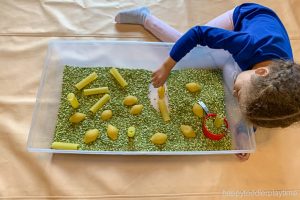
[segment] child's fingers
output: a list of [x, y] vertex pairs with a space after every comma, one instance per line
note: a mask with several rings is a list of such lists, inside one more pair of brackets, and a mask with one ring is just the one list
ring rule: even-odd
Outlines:
[[155, 77], [157, 78], [152, 79], [153, 86], [158, 87], [161, 85], [162, 81], [159, 77]]
[[151, 81], [154, 87], [156, 88], [160, 86], [161, 85], [161, 81], [157, 76], [155, 77], [151, 80]]
[[156, 71], [152, 73], [152, 77], [154, 77], [157, 73], [157, 71]]

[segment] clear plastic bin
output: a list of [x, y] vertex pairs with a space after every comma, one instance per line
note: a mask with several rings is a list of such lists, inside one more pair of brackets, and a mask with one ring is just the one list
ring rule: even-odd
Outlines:
[[[60, 100], [62, 83], [63, 69], [65, 65], [78, 66], [96, 66], [109, 66], [137, 68], [152, 70], [158, 67], [166, 58], [173, 44], [172, 43], [152, 42], [137, 42], [105, 41], [63, 41], [57, 40], [49, 43], [48, 52], [44, 66], [35, 106], [27, 145], [28, 151], [33, 152], [62, 153], [87, 154], [108, 154], [131, 155], [190, 155], [213, 154], [223, 154], [250, 153], [255, 150], [255, 142], [252, 124], [248, 124], [243, 120], [237, 103], [235, 99], [232, 95], [233, 77], [239, 72], [239, 68], [227, 51], [219, 50], [215, 50], [200, 46], [195, 48], [180, 61], [176, 65], [175, 69], [181, 69], [185, 67], [211, 67], [222, 67], [224, 83], [226, 112], [232, 137], [232, 150], [216, 151], [197, 151], [171, 152], [157, 151], [153, 152], [129, 151], [122, 152], [110, 151], [93, 151], [71, 150], [55, 150], [50, 148], [53, 140]], [[238, 123], [240, 128], [236, 128]]]

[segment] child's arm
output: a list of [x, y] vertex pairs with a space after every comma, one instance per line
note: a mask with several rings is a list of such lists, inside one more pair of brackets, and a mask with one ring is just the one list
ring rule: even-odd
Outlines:
[[252, 37], [250, 34], [242, 32], [237, 32], [214, 27], [204, 26], [195, 26], [187, 32], [175, 43], [170, 52], [170, 56], [159, 69], [154, 72], [152, 76], [152, 81], [154, 86], [158, 87], [164, 84], [171, 70], [175, 65], [179, 61], [197, 45], [207, 46], [213, 49], [222, 49], [227, 50], [233, 55], [237, 55], [241, 59], [249, 59], [249, 52], [253, 51], [255, 47], [252, 44]]
[[161, 65], [159, 69], [155, 71], [152, 75], [152, 82], [154, 87], [158, 87], [163, 85], [168, 77], [170, 73], [170, 72], [175, 65], [177, 63], [170, 57], [168, 57], [165, 62]]
[[153, 73], [152, 78], [153, 85], [156, 87], [163, 85], [167, 78], [171, 70], [174, 66], [180, 60], [195, 47], [198, 45], [207, 46], [213, 49], [223, 49], [229, 51], [233, 55], [237, 55], [241, 59], [249, 59], [249, 53], [255, 50], [252, 44], [253, 39], [251, 35], [247, 33], [243, 32], [237, 32], [214, 27], [204, 26], [195, 26], [187, 32], [175, 43], [170, 52], [170, 56], [160, 68]]
[[204, 26], [195, 26], [183, 35], [175, 44], [172, 49], [170, 53], [170, 57], [172, 57], [174, 61], [178, 62], [180, 60], [195, 47], [198, 45], [207, 46], [213, 49], [222, 49], [227, 50], [233, 55], [243, 54], [247, 53], [247, 55], [239, 55], [239, 57], [247, 57], [248, 59], [249, 52], [253, 51], [255, 47], [253, 46], [252, 41], [252, 37], [250, 34], [243, 32], [237, 32], [223, 29], [214, 27]]

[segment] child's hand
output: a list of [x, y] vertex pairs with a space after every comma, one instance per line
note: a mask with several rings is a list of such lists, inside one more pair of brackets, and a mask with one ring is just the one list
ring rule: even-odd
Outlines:
[[152, 78], [152, 82], [154, 87], [159, 87], [163, 85], [167, 79], [170, 73], [170, 72], [175, 65], [177, 63], [170, 57], [168, 57], [168, 58], [161, 67], [154, 72], [153, 71]]
[[153, 85], [155, 88], [159, 87], [163, 85], [167, 79], [170, 73], [170, 70], [166, 69], [163, 64], [159, 69], [154, 72], [153, 71], [152, 77], [152, 81]]

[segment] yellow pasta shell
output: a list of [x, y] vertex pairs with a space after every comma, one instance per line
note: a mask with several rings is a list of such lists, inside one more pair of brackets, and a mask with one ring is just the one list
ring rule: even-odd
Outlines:
[[84, 142], [87, 144], [92, 142], [96, 140], [100, 133], [101, 132], [97, 129], [91, 129], [87, 131], [86, 132], [84, 138]]
[[74, 123], [78, 123], [82, 121], [86, 118], [86, 115], [82, 113], [76, 112], [78, 113], [74, 113], [69, 119], [70, 122]]
[[107, 121], [107, 120], [111, 119], [112, 115], [113, 114], [111, 110], [104, 110], [101, 114], [101, 118], [103, 121]]
[[201, 88], [199, 84], [194, 82], [186, 84], [186, 86], [187, 90], [193, 93], [196, 92], [200, 91]]
[[138, 101], [137, 97], [130, 95], [126, 97], [125, 97], [123, 101], [123, 104], [127, 106], [130, 106], [136, 104]]
[[180, 127], [181, 131], [185, 137], [189, 138], [193, 138], [196, 137], [196, 134], [192, 127], [187, 125], [181, 125]]
[[142, 112], [143, 106], [144, 105], [138, 104], [140, 105], [135, 105], [131, 108], [130, 113], [133, 115], [138, 115]]
[[153, 135], [152, 135], [151, 139], [150, 139], [153, 144], [163, 144], [165, 143], [167, 139], [167, 135], [163, 133], [158, 133], [160, 132], [156, 133]]
[[112, 140], [116, 140], [118, 137], [118, 133], [119, 131], [116, 127], [109, 124], [107, 128], [107, 133], [108, 137]]
[[202, 107], [197, 103], [196, 102], [193, 106], [192, 110], [195, 115], [201, 118], [204, 116], [204, 112]]

